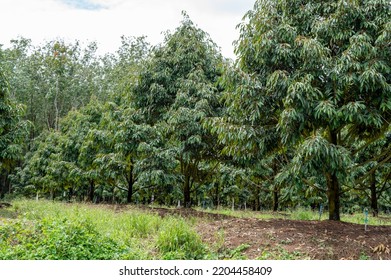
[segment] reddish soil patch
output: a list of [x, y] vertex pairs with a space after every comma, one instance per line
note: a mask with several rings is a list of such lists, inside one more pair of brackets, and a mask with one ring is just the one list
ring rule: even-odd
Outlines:
[[366, 232], [364, 226], [360, 225], [340, 222], [328, 221], [313, 221], [271, 220], [247, 219], [232, 218], [208, 223], [199, 224], [198, 230], [202, 236], [204, 241], [210, 244], [222, 243], [222, 249], [233, 249], [242, 244], [246, 244], [250, 247], [242, 254], [249, 259], [264, 258], [333, 259], [358, 259], [362, 258], [379, 259], [391, 259], [391, 226], [370, 226]]
[[225, 215], [205, 212], [183, 208], [176, 209], [141, 207], [137, 208], [157, 214], [162, 217], [174, 215], [188, 218], [193, 217], [202, 218], [202, 222], [198, 223], [197, 230], [204, 241], [227, 257], [231, 258], [228, 253], [244, 243], [249, 247], [242, 252], [243, 257], [250, 259], [316, 259], [321, 260], [330, 259], [334, 260], [347, 259], [376, 259], [391, 260], [391, 226], [369, 226], [366, 232], [363, 225], [331, 221], [299, 221], [284, 219], [263, 220], [254, 218], [235, 218]]

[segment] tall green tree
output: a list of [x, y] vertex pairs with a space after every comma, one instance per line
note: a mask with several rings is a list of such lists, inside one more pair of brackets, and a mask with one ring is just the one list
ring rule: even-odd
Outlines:
[[374, 216], [377, 216], [379, 212], [379, 199], [386, 194], [386, 191], [391, 187], [390, 183], [391, 173], [391, 131], [388, 131], [384, 136], [372, 142], [368, 145], [364, 145], [362, 142], [356, 143], [355, 147], [362, 147], [359, 151], [356, 152], [355, 159], [356, 164], [353, 169], [355, 181], [354, 188], [355, 191], [359, 191], [359, 194], [364, 194], [369, 202], [371, 209]]
[[87, 104], [91, 95], [101, 96], [103, 73], [102, 68], [96, 56], [97, 44], [92, 42], [84, 48], [77, 42], [68, 44], [61, 40], [51, 41], [45, 44], [36, 46], [32, 45], [30, 40], [23, 38], [19, 38], [11, 41], [11, 47], [4, 51], [5, 64], [10, 74], [10, 95], [19, 102], [26, 106], [26, 118], [34, 124], [34, 128], [31, 132], [30, 138], [35, 139], [43, 129], [54, 129], [58, 130], [60, 118], [65, 116], [71, 109], [76, 109]]
[[[36, 132], [40, 133], [46, 127], [50, 132], [43, 132], [35, 139], [30, 141], [31, 152], [26, 155], [24, 163], [13, 178], [13, 183], [21, 189], [26, 186], [24, 193], [28, 194], [35, 190], [44, 194], [49, 193], [53, 196], [59, 195], [59, 190], [66, 192], [70, 198], [75, 195], [79, 198], [97, 201], [113, 198], [112, 194], [132, 185], [138, 177], [130, 171], [134, 170], [138, 155], [137, 148], [141, 141], [135, 142], [140, 134], [137, 125], [134, 121], [134, 110], [129, 102], [129, 88], [134, 82], [138, 74], [139, 65], [146, 55], [148, 48], [144, 38], [123, 38], [121, 47], [115, 55], [104, 56], [98, 61], [95, 56], [96, 44], [90, 44], [83, 51], [78, 43], [72, 45], [57, 41], [38, 47], [31, 46], [29, 40], [22, 39], [14, 41], [14, 46], [7, 50], [8, 71], [13, 72], [14, 96], [27, 104], [30, 116], [36, 125]], [[105, 104], [99, 100], [108, 100]], [[90, 102], [85, 104], [88, 98]], [[146, 140], [151, 141], [150, 137]]]
[[24, 142], [26, 135], [28, 132], [28, 127], [27, 123], [22, 121], [22, 117], [24, 112], [24, 107], [21, 106], [12, 101], [9, 96], [9, 84], [5, 73], [3, 70], [3, 56], [0, 48], [0, 196], [2, 196], [6, 190], [10, 191], [10, 187], [8, 177], [8, 175], [22, 157], [24, 149]]
[[[240, 37], [237, 43], [236, 50], [238, 57], [239, 84], [226, 99], [232, 110], [238, 109], [241, 115], [235, 114], [238, 133], [246, 140], [256, 139], [252, 141], [244, 141], [249, 147], [238, 144], [247, 151], [254, 149], [269, 152], [278, 147], [295, 152], [289, 170], [292, 177], [315, 177], [327, 190], [329, 216], [329, 220], [340, 220], [340, 205], [341, 187], [349, 185], [350, 175], [348, 171], [353, 164], [353, 143], [359, 140], [365, 144], [384, 134], [389, 126], [391, 109], [390, 62], [390, 45], [391, 11], [389, 2], [381, 0], [367, 1], [319, 1], [257, 0], [253, 9], [246, 14], [245, 21], [240, 26]], [[220, 137], [226, 140], [231, 138], [220, 128]], [[225, 122], [229, 128], [230, 119], [226, 118]], [[271, 139], [279, 140], [273, 146]], [[228, 149], [234, 149], [232, 144]]]
[[164, 132], [167, 142], [163, 149], [171, 151], [178, 163], [177, 173], [181, 174], [184, 206], [191, 207], [191, 195], [197, 182], [201, 179], [199, 175], [200, 163], [216, 155], [215, 138], [203, 127], [202, 122], [205, 118], [218, 115], [222, 107], [219, 101], [221, 89], [217, 87], [217, 80], [220, 76], [223, 60], [215, 44], [205, 32], [195, 26], [186, 14], [184, 19], [179, 27], [172, 33], [167, 34], [164, 43], [160, 46], [156, 47], [141, 73], [137, 84], [134, 90], [133, 99], [136, 109], [141, 110], [147, 123], [153, 126], [161, 126], [166, 128]]

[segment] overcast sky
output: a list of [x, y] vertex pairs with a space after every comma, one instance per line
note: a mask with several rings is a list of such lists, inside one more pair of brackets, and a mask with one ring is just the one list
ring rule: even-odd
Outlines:
[[236, 25], [241, 22], [243, 15], [252, 8], [255, 0], [108, 0], [0, 0], [0, 43], [7, 47], [10, 40], [21, 36], [32, 39], [34, 44], [39, 44], [45, 41], [61, 38], [71, 42], [76, 39], [84, 42], [97, 41], [101, 53], [113, 52], [118, 48], [121, 35], [132, 36], [146, 35], [150, 43], [155, 44], [160, 43], [163, 39], [162, 31], [175, 30], [182, 18], [181, 11], [185, 10], [196, 25], [210, 34], [211, 38], [221, 47], [223, 55], [230, 58], [234, 58], [232, 42], [237, 39], [239, 34]]

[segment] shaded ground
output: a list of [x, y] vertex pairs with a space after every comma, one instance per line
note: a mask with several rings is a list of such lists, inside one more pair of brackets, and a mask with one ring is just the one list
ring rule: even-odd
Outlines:
[[363, 225], [330, 221], [297, 221], [281, 219], [263, 220], [252, 218], [235, 218], [218, 214], [200, 212], [192, 209], [170, 209], [157, 208], [149, 210], [163, 216], [176, 214], [185, 217], [200, 217], [206, 219], [196, 227], [204, 242], [221, 251], [233, 250], [239, 246], [246, 244], [242, 253], [246, 258], [253, 259], [259, 258], [276, 259], [351, 259], [391, 259], [391, 226], [369, 226], [366, 232]]

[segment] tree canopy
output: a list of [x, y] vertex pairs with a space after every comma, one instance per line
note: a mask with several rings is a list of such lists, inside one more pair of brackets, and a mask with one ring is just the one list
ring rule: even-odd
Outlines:
[[222, 109], [219, 101], [221, 90], [216, 83], [222, 72], [223, 59], [216, 46], [206, 33], [195, 26], [186, 14], [181, 25], [174, 33], [166, 34], [165, 43], [154, 50], [151, 58], [141, 72], [133, 96], [135, 107], [141, 111], [147, 123], [156, 126], [164, 126], [164, 133], [168, 140], [166, 144], [162, 147], [177, 160], [179, 172], [183, 186], [184, 206], [191, 206], [191, 195], [193, 184], [202, 182], [200, 175], [200, 164], [217, 156], [215, 140], [208, 130], [203, 127], [202, 122], [205, 118], [219, 115]]
[[[340, 220], [340, 198], [342, 191], [341, 187], [351, 187], [351, 175], [355, 165], [353, 158], [356, 152], [376, 139], [382, 138], [389, 127], [391, 90], [390, 83], [390, 46], [389, 34], [391, 9], [388, 1], [264, 1], [260, 0], [255, 3], [254, 9], [246, 14], [247, 21], [240, 26], [241, 33], [236, 50], [238, 57], [237, 68], [229, 77], [228, 83], [232, 84], [230, 93], [225, 96], [230, 109], [230, 115], [215, 122], [222, 141], [229, 143], [229, 150], [239, 144], [248, 154], [255, 150], [263, 155], [271, 152], [277, 154], [282, 151], [293, 151], [289, 166], [279, 174], [280, 179], [286, 172], [308, 185], [312, 177], [323, 191], [327, 192], [330, 220]], [[353, 147], [360, 140], [361, 146]]]
[[24, 112], [24, 106], [17, 104], [10, 99], [9, 92], [9, 83], [5, 72], [3, 69], [3, 56], [0, 51], [0, 177], [1, 181], [0, 196], [9, 184], [7, 176], [19, 159], [22, 159], [23, 151], [23, 144], [28, 130], [27, 123], [22, 121], [22, 116]]
[[115, 53], [98, 56], [98, 44], [67, 43], [59, 39], [35, 47], [29, 39], [21, 38], [12, 41], [11, 47], [0, 50], [0, 193], [10, 195], [42, 196], [58, 200], [146, 204], [154, 203], [190, 207], [226, 207], [257, 210], [268, 209], [275, 211], [298, 207], [327, 208], [330, 220], [340, 220], [341, 212], [352, 212], [370, 206], [375, 214], [391, 208], [390, 166], [391, 162], [390, 122], [391, 118], [391, 12], [390, 3], [384, 0], [350, 1], [257, 0], [238, 26], [241, 35], [235, 43], [237, 59], [233, 62], [224, 58], [210, 36], [191, 21], [187, 13], [176, 30], [166, 32], [162, 44], [150, 46], [145, 37], [121, 37], [121, 45]]

